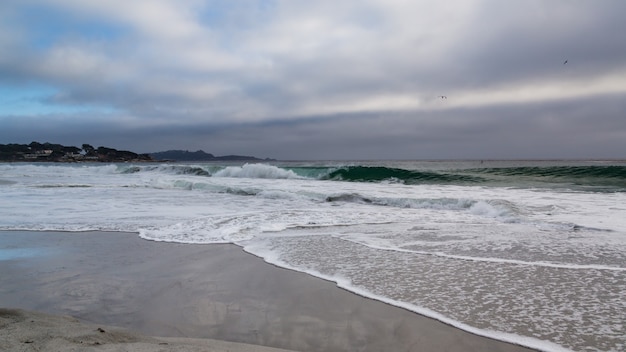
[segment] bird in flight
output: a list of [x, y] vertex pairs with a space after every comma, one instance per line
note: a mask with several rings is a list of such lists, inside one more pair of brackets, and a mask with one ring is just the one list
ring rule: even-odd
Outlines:
[[568, 60], [565, 60], [563, 63], [563, 65], [567, 64], [568, 62]]
[[442, 99], [447, 99], [447, 96], [443, 95], [439, 95], [441, 96], [437, 96]]

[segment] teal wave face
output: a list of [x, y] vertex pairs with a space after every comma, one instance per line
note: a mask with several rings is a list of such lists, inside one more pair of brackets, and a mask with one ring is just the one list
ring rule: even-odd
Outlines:
[[435, 183], [451, 183], [455, 184], [460, 183], [481, 183], [486, 181], [484, 178], [470, 175], [454, 173], [446, 173], [431, 171], [421, 171], [382, 167], [353, 166], [338, 169], [331, 172], [322, 179], [349, 181], [356, 182], [370, 182], [393, 181], [402, 182], [406, 184]]
[[548, 167], [522, 167], [500, 168], [475, 169], [469, 171], [514, 179], [529, 179], [541, 182], [547, 182], [569, 184], [592, 187], [611, 187], [616, 191], [622, 191], [626, 190], [626, 166], [552, 166]]
[[502, 167], [438, 170], [413, 170], [381, 166], [360, 166], [356, 165], [331, 168], [311, 168], [308, 172], [308, 176], [319, 179], [352, 182], [396, 182], [410, 185], [423, 184], [449, 184], [514, 187], [551, 187], [597, 192], [626, 192], [626, 166], [542, 166]]
[[606, 178], [626, 180], [626, 166], [554, 166], [550, 167], [522, 167], [500, 168], [474, 169], [473, 171], [509, 176], [524, 176], [547, 177], [574, 178]]

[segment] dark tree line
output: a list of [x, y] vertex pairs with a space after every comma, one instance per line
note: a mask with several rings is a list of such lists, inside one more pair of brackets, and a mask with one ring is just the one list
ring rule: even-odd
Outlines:
[[106, 147], [98, 147], [97, 149], [88, 144], [83, 144], [81, 148], [73, 146], [66, 146], [59, 144], [32, 142], [29, 144], [0, 144], [0, 161], [43, 161], [66, 162], [89, 161], [112, 162], [139, 161], [150, 161], [153, 159], [147, 154], [139, 154], [129, 151], [118, 150]]

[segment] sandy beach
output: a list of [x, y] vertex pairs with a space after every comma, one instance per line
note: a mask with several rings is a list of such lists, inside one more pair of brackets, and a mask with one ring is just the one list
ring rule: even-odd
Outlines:
[[0, 308], [0, 347], [2, 351], [98, 351], [102, 352], [111, 351], [156, 352], [174, 351], [187, 352], [289, 352], [287, 350], [268, 347], [208, 339], [178, 338], [150, 337], [119, 328], [85, 323], [71, 317], [46, 314], [29, 311]]
[[34, 351], [38, 350], [151, 351], [271, 351], [260, 346], [302, 351], [531, 351], [521, 347], [474, 335], [408, 311], [359, 296], [339, 288], [334, 283], [273, 266], [233, 245], [189, 245], [146, 241], [131, 233], [86, 232], [78, 233], [14, 231], [0, 231], [0, 307], [0, 350]]

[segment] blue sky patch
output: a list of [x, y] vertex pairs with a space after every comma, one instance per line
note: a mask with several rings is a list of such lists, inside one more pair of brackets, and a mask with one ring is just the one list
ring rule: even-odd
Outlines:
[[90, 104], [70, 105], [50, 103], [51, 98], [60, 92], [56, 89], [51, 87], [42, 86], [24, 87], [13, 87], [0, 85], [0, 117], [5, 116], [23, 116], [50, 114], [69, 114], [85, 112], [111, 113], [117, 111], [115, 108]]
[[86, 18], [82, 18], [72, 13], [56, 7], [41, 5], [37, 6], [31, 5], [26, 7], [16, 20], [22, 22], [28, 22], [29, 26], [27, 34], [30, 38], [29, 45], [33, 48], [39, 50], [45, 50], [60, 42], [67, 40], [74, 40], [78, 39], [91, 42], [109, 42], [114, 41], [128, 34], [130, 30], [122, 25], [111, 21], [105, 22], [92, 17]]

